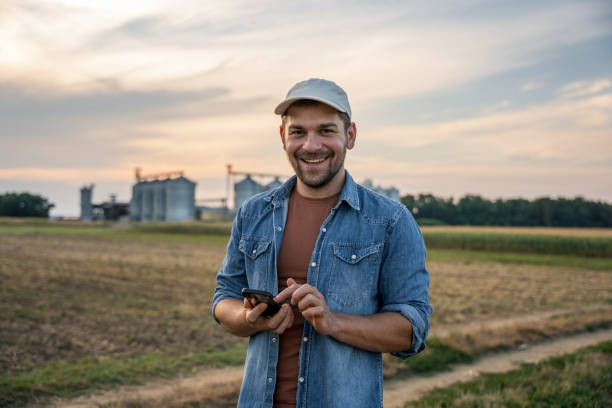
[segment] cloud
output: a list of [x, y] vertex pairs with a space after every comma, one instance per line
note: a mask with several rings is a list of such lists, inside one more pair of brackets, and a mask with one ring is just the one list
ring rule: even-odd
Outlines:
[[592, 95], [598, 94], [612, 87], [612, 81], [608, 79], [597, 79], [595, 80], [579, 81], [568, 84], [562, 87], [558, 92], [562, 97], [567, 98], [573, 98]]
[[[452, 171], [453, 167], [463, 164], [480, 164], [482, 171], [496, 171], [501, 168], [515, 166], [518, 161], [532, 168], [545, 167], [551, 170], [569, 165], [589, 167], [593, 161], [604, 162], [612, 159], [612, 118], [609, 113], [612, 106], [612, 92], [569, 100], [560, 99], [524, 108], [485, 114], [472, 118], [445, 122], [419, 125], [391, 126], [377, 130], [376, 143], [372, 143], [372, 149], [385, 149], [390, 152], [404, 152], [410, 159], [427, 162], [431, 165], [440, 166]], [[445, 145], [457, 154], [454, 160], [448, 162], [444, 150]], [[427, 146], [437, 146], [434, 151], [422, 154]], [[412, 157], [410, 151], [421, 151], [420, 157]]]

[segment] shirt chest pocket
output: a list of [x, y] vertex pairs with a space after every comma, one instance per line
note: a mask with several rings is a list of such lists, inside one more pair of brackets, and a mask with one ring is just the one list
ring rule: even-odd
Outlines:
[[239, 243], [239, 249], [244, 255], [245, 269], [249, 286], [252, 288], [263, 289], [270, 290], [267, 286], [268, 278], [271, 241], [261, 238], [249, 238], [242, 238]]
[[375, 299], [377, 294], [378, 278], [378, 272], [380, 264], [380, 254], [383, 244], [369, 243], [331, 243], [333, 253], [331, 273], [329, 282], [328, 295], [331, 304], [340, 305], [339, 311], [358, 313], [354, 306], [360, 303], [366, 309], [368, 305], [363, 303], [368, 298]]

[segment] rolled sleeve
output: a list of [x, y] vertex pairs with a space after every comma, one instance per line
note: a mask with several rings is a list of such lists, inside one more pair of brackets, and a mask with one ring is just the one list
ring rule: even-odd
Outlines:
[[425, 349], [425, 341], [428, 335], [430, 316], [433, 310], [429, 302], [429, 274], [425, 266], [426, 250], [422, 235], [412, 216], [406, 209], [402, 208], [387, 241], [381, 272], [380, 286], [381, 312], [395, 312], [400, 314], [410, 321], [412, 328], [412, 333], [411, 349], [391, 354], [403, 359], [417, 354]]
[[226, 254], [221, 267], [216, 276], [217, 286], [214, 292], [211, 310], [213, 317], [217, 323], [220, 323], [215, 314], [215, 308], [221, 300], [228, 298], [242, 299], [241, 289], [248, 286], [248, 283], [245, 272], [244, 265], [244, 256], [239, 249], [240, 233], [241, 228], [240, 217], [241, 215], [239, 210], [233, 223], [231, 236], [227, 247]]

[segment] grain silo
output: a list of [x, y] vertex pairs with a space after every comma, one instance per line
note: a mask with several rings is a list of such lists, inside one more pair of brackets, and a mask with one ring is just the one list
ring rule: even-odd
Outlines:
[[90, 184], [92, 185], [82, 187], [80, 190], [80, 196], [81, 218], [84, 221], [91, 221], [93, 218], [93, 211], [92, 196], [94, 184]]
[[185, 178], [182, 171], [178, 171], [142, 176], [139, 169], [136, 169], [136, 182], [131, 190], [133, 194], [130, 207], [130, 219], [137, 221], [183, 221], [195, 218], [195, 183]]
[[165, 186], [166, 200], [165, 221], [182, 221], [195, 218], [195, 183], [182, 176], [175, 179], [169, 179], [164, 182]]
[[143, 199], [142, 200], [142, 208], [141, 221], [149, 221], [153, 220], [153, 186], [151, 181], [143, 181], [142, 184]]
[[243, 180], [239, 182], [234, 184], [234, 208], [236, 209], [240, 208], [243, 203], [247, 200], [254, 195], [264, 191], [263, 186], [257, 182], [252, 179], [250, 175], [247, 175]]
[[168, 180], [156, 180], [151, 182], [152, 183], [153, 199], [153, 220], [158, 221], [162, 221], [166, 220], [166, 191]]
[[141, 221], [142, 217], [142, 212], [143, 190], [143, 182], [138, 182], [133, 185], [132, 190], [132, 198], [130, 204], [130, 219], [134, 221]]

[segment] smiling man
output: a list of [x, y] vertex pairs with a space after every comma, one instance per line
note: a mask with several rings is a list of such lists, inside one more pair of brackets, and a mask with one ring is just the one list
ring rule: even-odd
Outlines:
[[[382, 407], [382, 353], [389, 352], [401, 358], [407, 358], [424, 350], [432, 310], [428, 295], [429, 275], [425, 267], [425, 248], [420, 230], [406, 207], [356, 184], [344, 167], [346, 152], [355, 146], [357, 133], [346, 92], [332, 81], [311, 78], [295, 85], [274, 111], [281, 116], [280, 136], [283, 147], [296, 175], [280, 187], [253, 197], [238, 210], [223, 264], [217, 276], [218, 285], [213, 300], [213, 315], [223, 328], [237, 336], [250, 336], [243, 381], [238, 407]], [[241, 288], [264, 290], [276, 295], [274, 300], [283, 305], [274, 316], [264, 316], [265, 302], [255, 306], [241, 297]]]

